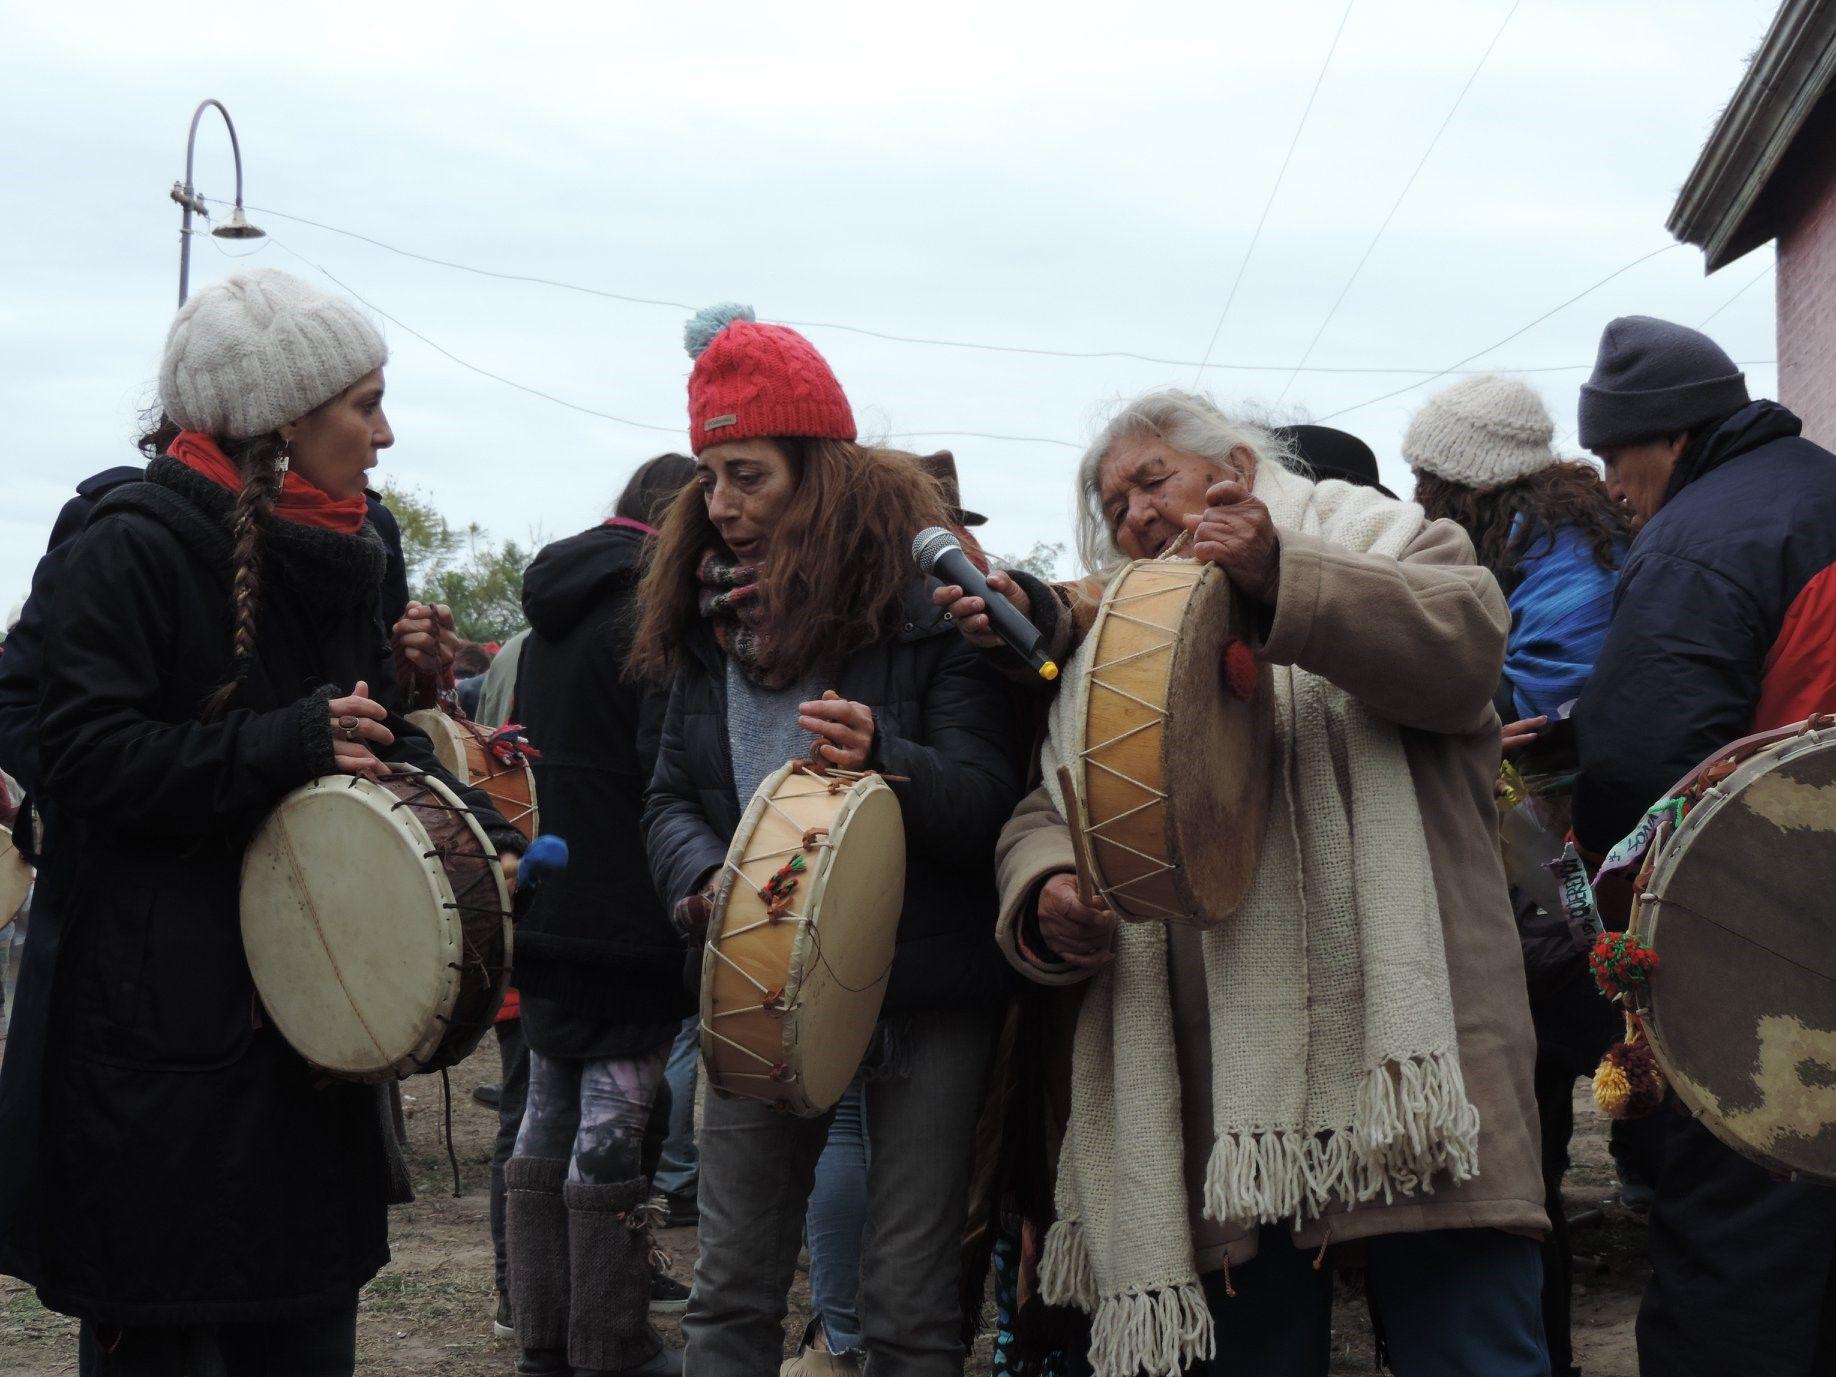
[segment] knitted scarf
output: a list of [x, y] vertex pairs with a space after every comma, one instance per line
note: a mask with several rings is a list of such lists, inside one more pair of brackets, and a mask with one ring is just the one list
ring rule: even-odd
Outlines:
[[[280, 496], [272, 511], [280, 519], [350, 535], [358, 533], [367, 517], [367, 503], [362, 496], [337, 501], [290, 469], [283, 476]], [[178, 434], [168, 447], [168, 455], [234, 494], [243, 487], [242, 473], [211, 437], [199, 432], [185, 431]]]
[[700, 585], [698, 605], [701, 615], [709, 620], [718, 645], [751, 681], [772, 688], [784, 688], [788, 681], [774, 676], [767, 667], [771, 637], [764, 621], [759, 565], [738, 563], [721, 547], [710, 547], [704, 552], [696, 572]]
[[[1422, 820], [1399, 732], [1321, 676], [1280, 665], [1274, 669], [1277, 780], [1258, 871], [1242, 907], [1202, 937], [1211, 1040], [1214, 1139], [1203, 1188], [1205, 1216], [1246, 1226], [1294, 1219], [1431, 1189], [1437, 1173], [1457, 1182], [1477, 1174], [1478, 1115], [1463, 1087], [1440, 919]], [[1059, 1162], [1056, 1222], [1048, 1236], [1040, 1274], [1045, 1299], [1093, 1313], [1091, 1360], [1099, 1377], [1175, 1372], [1214, 1352], [1212, 1322], [1194, 1267], [1183, 1172], [1180, 1099], [1164, 924], [1124, 922], [1118, 929], [1115, 961], [1091, 982], [1075, 1033], [1071, 1115]], [[1421, 509], [1339, 481], [1317, 485], [1264, 463], [1253, 487], [1280, 529], [1311, 534], [1353, 551], [1398, 556], [1425, 525]], [[1056, 770], [1084, 704], [1075, 687], [1054, 702], [1043, 772], [1058, 804]], [[1064, 681], [1079, 686], [1096, 640], [1087, 636]]]

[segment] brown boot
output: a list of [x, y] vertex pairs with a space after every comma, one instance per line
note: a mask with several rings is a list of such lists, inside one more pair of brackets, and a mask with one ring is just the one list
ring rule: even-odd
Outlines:
[[565, 1361], [569, 1322], [569, 1217], [562, 1191], [569, 1163], [564, 1159], [512, 1158], [505, 1165], [507, 1289], [518, 1345], [532, 1373], [552, 1370], [556, 1359]]
[[567, 1181], [563, 1191], [568, 1215], [569, 1263], [572, 1287], [567, 1336], [568, 1358], [578, 1372], [617, 1373], [656, 1367], [652, 1360], [665, 1356], [661, 1339], [649, 1322], [653, 1213], [648, 1204], [649, 1183], [644, 1178], [636, 1178], [609, 1186]]

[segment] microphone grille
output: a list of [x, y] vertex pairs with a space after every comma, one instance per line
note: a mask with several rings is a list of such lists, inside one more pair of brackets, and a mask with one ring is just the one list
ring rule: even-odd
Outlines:
[[912, 549], [914, 559], [925, 574], [931, 573], [936, 559], [947, 549], [960, 547], [960, 543], [950, 531], [942, 527], [929, 527], [919, 532], [914, 539]]

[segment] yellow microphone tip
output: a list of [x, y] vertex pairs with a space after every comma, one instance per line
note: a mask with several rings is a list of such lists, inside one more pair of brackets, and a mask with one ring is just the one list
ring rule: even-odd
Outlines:
[[1039, 671], [1041, 677], [1048, 681], [1055, 680], [1059, 674], [1059, 668], [1055, 663], [1047, 660]]

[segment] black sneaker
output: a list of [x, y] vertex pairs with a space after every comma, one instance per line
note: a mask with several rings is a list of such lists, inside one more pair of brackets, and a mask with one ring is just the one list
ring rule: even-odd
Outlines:
[[662, 1271], [653, 1269], [651, 1296], [648, 1311], [652, 1314], [678, 1314], [684, 1312], [691, 1289]]
[[474, 1101], [493, 1110], [500, 1108], [502, 1084], [486, 1083], [475, 1086], [471, 1094]]
[[661, 1226], [665, 1228], [694, 1227], [698, 1225], [699, 1219], [698, 1201], [696, 1195], [680, 1195], [667, 1192], [664, 1196], [667, 1212]]

